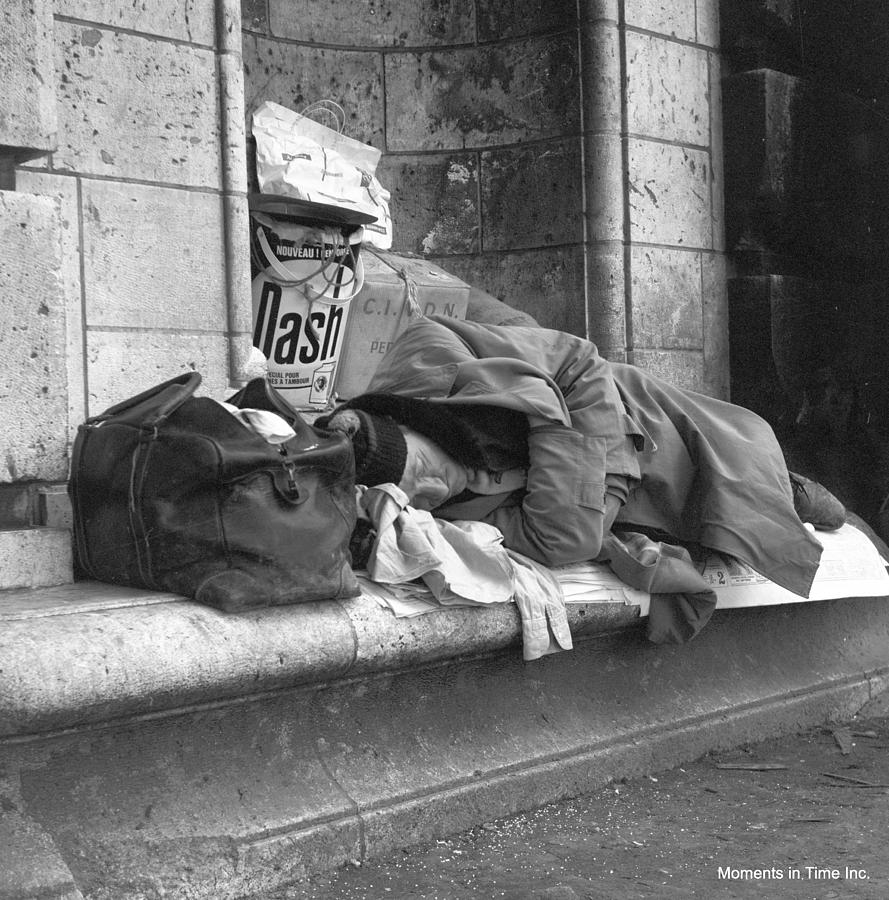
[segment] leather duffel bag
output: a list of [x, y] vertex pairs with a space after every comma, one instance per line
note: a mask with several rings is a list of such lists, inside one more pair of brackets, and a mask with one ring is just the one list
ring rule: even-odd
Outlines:
[[353, 454], [347, 437], [311, 426], [260, 378], [227, 401], [237, 407], [265, 409], [282, 415], [296, 433], [283, 443], [271, 444], [213, 399], [193, 396], [202, 379], [197, 372], [171, 379], [88, 419], [78, 430], [73, 450], [70, 483], [78, 564], [87, 576], [107, 582], [178, 593], [230, 613], [267, 606], [356, 596], [360, 591], [350, 564], [349, 541], [356, 519]]

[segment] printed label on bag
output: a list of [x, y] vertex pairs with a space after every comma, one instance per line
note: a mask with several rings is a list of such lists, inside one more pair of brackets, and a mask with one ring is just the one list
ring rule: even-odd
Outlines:
[[350, 249], [345, 246], [334, 248], [329, 245], [324, 246], [299, 244], [279, 239], [271, 246], [277, 258], [281, 260], [291, 259], [296, 260], [330, 260], [334, 258], [338, 260], [344, 258]]
[[318, 301], [310, 303], [300, 288], [279, 284], [260, 275], [253, 282], [254, 304], [254, 326], [253, 343], [268, 360], [269, 382], [284, 393], [287, 400], [296, 408], [325, 407], [332, 394], [336, 365], [343, 345], [350, 304], [333, 305]]
[[256, 317], [253, 343], [272, 364], [283, 365], [305, 364], [325, 361], [337, 353], [344, 326], [344, 307], [319, 304], [310, 312], [302, 294], [301, 310], [294, 307], [292, 303], [285, 302], [285, 294], [298, 294], [298, 289], [290, 289], [274, 282], [262, 280]]

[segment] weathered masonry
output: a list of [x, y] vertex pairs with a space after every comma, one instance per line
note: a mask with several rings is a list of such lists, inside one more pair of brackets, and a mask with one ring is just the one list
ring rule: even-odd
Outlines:
[[[318, 99], [333, 98], [347, 109], [349, 133], [384, 150], [380, 175], [393, 194], [397, 250], [424, 254], [462, 278], [550, 326], [593, 335], [607, 353], [636, 362], [685, 385], [723, 396], [728, 392], [726, 285], [723, 246], [718, 18], [715, 0], [660, 5], [608, 2], [574, 3], [359, 3], [344, 20], [337, 6], [296, 0], [264, 3], [196, 0], [186, 5], [160, 0], [151, 8], [69, 0], [21, 0], [3, 9], [13, 55], [0, 71], [5, 94], [18, 104], [0, 122], [4, 161], [4, 296], [3, 413], [20, 424], [0, 474], [0, 526], [19, 533], [2, 538], [15, 556], [34, 553], [34, 526], [65, 526], [64, 485], [70, 436], [84, 416], [187, 368], [201, 370], [208, 393], [227, 391], [251, 342], [246, 194], [252, 176], [250, 113], [265, 98], [299, 109]], [[50, 551], [5, 586], [64, 579], [67, 561], [44, 531], [39, 533]]]
[[679, 649], [645, 645], [635, 609], [616, 604], [571, 609], [576, 650], [526, 666], [520, 661], [520, 625], [512, 606], [396, 619], [367, 598], [225, 616], [177, 597], [74, 580], [66, 488], [72, 436], [85, 416], [183, 371], [199, 370], [207, 393], [222, 398], [239, 379], [255, 332], [250, 306], [247, 194], [253, 182], [250, 113], [264, 99], [297, 109], [331, 98], [347, 109], [349, 133], [383, 150], [379, 176], [392, 193], [396, 252], [420, 254], [547, 326], [590, 335], [611, 358], [631, 361], [676, 383], [750, 405], [770, 418], [801, 463], [879, 527], [878, 504], [887, 491], [889, 163], [889, 6], [882, 0], [571, 0], [357, 0], [347, 8], [327, 0], [4, 0], [0, 13], [0, 406], [6, 438], [0, 469], [0, 898], [116, 900], [179, 896], [224, 900], [576, 792], [613, 778], [667, 767], [711, 749], [865, 710], [886, 712], [889, 620], [882, 597], [724, 612], [694, 643]]

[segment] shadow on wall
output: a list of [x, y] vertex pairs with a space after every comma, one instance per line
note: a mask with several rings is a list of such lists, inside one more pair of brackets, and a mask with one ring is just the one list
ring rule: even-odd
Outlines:
[[766, 5], [758, 0], [722, 0], [723, 28], [727, 243], [733, 272], [729, 283], [732, 400], [754, 409], [772, 422], [793, 467], [824, 483], [884, 537], [889, 537], [882, 504], [889, 491], [889, 182], [889, 55], [889, 6], [876, 0], [863, 0], [840, 16], [831, 0]]

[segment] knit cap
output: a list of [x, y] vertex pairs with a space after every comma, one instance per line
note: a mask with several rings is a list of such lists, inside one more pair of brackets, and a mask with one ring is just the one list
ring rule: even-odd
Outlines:
[[407, 447], [404, 435], [393, 418], [388, 415], [377, 415], [363, 410], [351, 409], [340, 409], [328, 416], [318, 419], [316, 424], [321, 427], [346, 433], [351, 440], [355, 459], [356, 483], [368, 486], [386, 483], [398, 484], [403, 476], [407, 455]]

